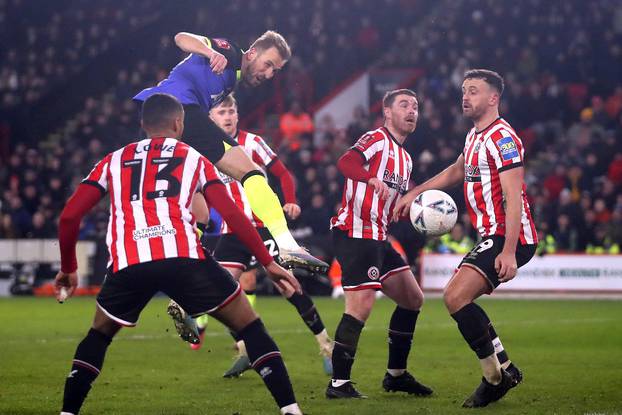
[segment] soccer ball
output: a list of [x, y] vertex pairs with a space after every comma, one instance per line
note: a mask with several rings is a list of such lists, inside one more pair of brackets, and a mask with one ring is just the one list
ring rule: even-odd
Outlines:
[[417, 231], [425, 235], [434, 236], [439, 236], [451, 230], [457, 221], [458, 210], [454, 200], [445, 192], [438, 190], [427, 190], [418, 195], [411, 205], [410, 210], [410, 219], [413, 226]]

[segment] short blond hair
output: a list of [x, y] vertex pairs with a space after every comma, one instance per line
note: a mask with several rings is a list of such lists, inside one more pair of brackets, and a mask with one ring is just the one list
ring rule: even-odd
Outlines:
[[215, 107], [221, 107], [219, 106], [226, 107], [237, 106], [237, 101], [232, 93], [228, 95]]
[[275, 31], [268, 30], [252, 43], [250, 47], [251, 49], [254, 48], [260, 52], [264, 51], [272, 47], [276, 48], [279, 54], [284, 61], [288, 61], [291, 57], [291, 51], [290, 47], [287, 42], [282, 35]]

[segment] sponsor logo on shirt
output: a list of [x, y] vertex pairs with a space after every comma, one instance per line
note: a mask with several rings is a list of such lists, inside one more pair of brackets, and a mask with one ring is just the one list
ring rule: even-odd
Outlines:
[[503, 160], [510, 160], [514, 158], [519, 156], [518, 150], [516, 144], [512, 138], [508, 136], [500, 139], [495, 142], [500, 150], [501, 154]]
[[402, 194], [406, 193], [408, 185], [408, 181], [400, 175], [387, 169], [385, 169], [383, 176], [383, 180], [386, 185], [390, 188], [395, 190], [399, 193]]
[[141, 239], [148, 239], [166, 236], [167, 235], [175, 235], [177, 231], [173, 228], [162, 225], [156, 225], [147, 228], [137, 229], [133, 231], [133, 238], [136, 242]]
[[465, 181], [468, 182], [479, 182], [481, 181], [481, 177], [480, 170], [479, 166], [466, 164], [464, 165], [465, 175]]

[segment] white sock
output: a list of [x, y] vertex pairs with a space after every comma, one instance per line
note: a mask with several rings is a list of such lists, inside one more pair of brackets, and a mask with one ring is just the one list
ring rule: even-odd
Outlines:
[[275, 241], [280, 249], [290, 250], [291, 251], [299, 249], [300, 247], [293, 237], [289, 231], [283, 233], [279, 235], [273, 235]]
[[330, 343], [331, 341], [326, 329], [323, 329], [320, 333], [316, 334], [315, 337], [318, 343], [321, 345], [325, 343]]
[[280, 409], [281, 414], [303, 415], [302, 412], [297, 403], [293, 403], [293, 404], [288, 405]]
[[490, 384], [496, 385], [500, 383], [501, 379], [501, 367], [497, 358], [496, 354], [493, 354], [483, 359], [480, 359], [480, 365], [481, 365], [484, 377]]
[[[498, 355], [500, 353], [504, 351], [504, 349], [503, 345], [500, 340], [498, 336], [492, 340], [495, 352]], [[507, 361], [502, 364], [501, 363], [501, 368], [506, 369], [511, 364], [511, 360], [507, 360]]]
[[391, 376], [396, 377], [400, 376], [405, 373], [406, 369], [387, 369], [387, 371]]
[[332, 379], [331, 378], [331, 383], [333, 387], [338, 387], [346, 383], [350, 382], [350, 380]]
[[74, 415], [73, 413], [65, 412], [61, 412], [60, 415]]
[[241, 340], [236, 343], [238, 350], [240, 356], [245, 355], [243, 356], [248, 356], [244, 341], [242, 340]]

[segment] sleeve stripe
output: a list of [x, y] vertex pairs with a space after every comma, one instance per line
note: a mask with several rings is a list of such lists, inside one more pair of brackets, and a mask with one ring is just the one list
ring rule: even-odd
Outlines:
[[270, 162], [266, 164], [266, 168], [269, 169], [270, 169], [270, 168], [278, 159], [279, 158], [276, 157], [272, 158]]
[[359, 154], [363, 159], [366, 163], [367, 159], [363, 151], [356, 147], [351, 147], [350, 150], [352, 150]]
[[91, 185], [97, 188], [102, 194], [103, 197], [106, 193], [106, 189], [98, 182], [93, 180], [91, 180], [86, 179], [81, 182], [83, 184]]
[[211, 185], [218, 184], [224, 185], [221, 181], [217, 179], [218, 180], [211, 180], [206, 182], [202, 189], [203, 192], [205, 192], [205, 189]]
[[514, 168], [521, 167], [523, 166], [523, 161], [519, 162], [503, 166], [497, 170], [500, 173], [504, 171], [510, 170]]

